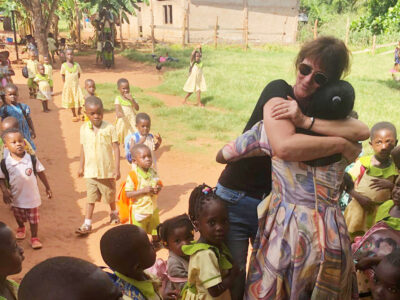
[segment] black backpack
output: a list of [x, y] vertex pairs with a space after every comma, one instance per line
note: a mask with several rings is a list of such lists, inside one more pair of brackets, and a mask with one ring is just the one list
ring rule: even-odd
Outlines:
[[[10, 187], [9, 182], [10, 178], [9, 177], [9, 173], [6, 167], [6, 163], [4, 158], [3, 158], [0, 163], [0, 167], [5, 177], [6, 182], [6, 186], [9, 187]], [[30, 155], [33, 169], [33, 172], [35, 176], [37, 175], [37, 171], [36, 167], [37, 159], [35, 155]]]
[[28, 69], [26, 65], [24, 68], [23, 66], [22, 73], [22, 74], [24, 78], [28, 78], [29, 76]]

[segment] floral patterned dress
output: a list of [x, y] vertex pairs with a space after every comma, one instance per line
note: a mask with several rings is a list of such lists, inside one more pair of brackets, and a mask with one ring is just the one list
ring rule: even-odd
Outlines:
[[339, 206], [339, 189], [347, 162], [343, 160], [324, 167], [311, 167], [301, 162], [290, 162], [284, 161], [274, 156], [264, 129], [263, 122], [259, 122], [237, 139], [226, 146], [229, 150], [231, 157], [249, 156], [257, 152], [261, 148], [265, 154], [272, 157], [272, 190], [270, 196], [260, 204], [258, 211], [259, 217], [259, 227], [256, 239], [254, 243], [247, 282], [245, 299], [291, 299], [295, 300], [302, 299], [357, 299], [358, 295], [356, 277], [351, 253], [350, 240], [344, 219]]

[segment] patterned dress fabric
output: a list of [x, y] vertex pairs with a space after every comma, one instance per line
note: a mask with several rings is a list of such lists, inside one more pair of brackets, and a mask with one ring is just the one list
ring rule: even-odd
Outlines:
[[288, 162], [274, 157], [261, 121], [229, 145], [232, 154], [247, 156], [259, 148], [272, 157], [272, 190], [269, 198], [259, 208], [259, 227], [256, 239], [254, 243], [247, 282], [245, 299], [290, 299], [294, 300], [309, 299], [358, 299], [357, 282], [352, 257], [349, 237], [344, 219], [339, 206], [339, 188], [341, 184], [346, 164], [344, 160], [335, 163], [324, 167], [311, 167], [299, 162]]

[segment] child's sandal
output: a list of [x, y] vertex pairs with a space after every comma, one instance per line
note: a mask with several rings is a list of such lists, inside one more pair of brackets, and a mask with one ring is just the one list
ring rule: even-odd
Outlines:
[[85, 116], [83, 114], [81, 117], [81, 121], [85, 121]]
[[75, 117], [72, 118], [72, 122], [78, 122], [79, 120], [79, 118], [75, 116]]
[[17, 228], [15, 237], [17, 240], [21, 240], [25, 239], [26, 235], [26, 231], [25, 227], [20, 227], [18, 228]]
[[31, 238], [31, 247], [36, 250], [39, 249], [43, 248], [42, 247], [42, 244], [39, 239], [40, 238], [35, 237], [37, 238]]

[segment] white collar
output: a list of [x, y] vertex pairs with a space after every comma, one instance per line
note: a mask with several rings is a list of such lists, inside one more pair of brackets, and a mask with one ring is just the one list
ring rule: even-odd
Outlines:
[[20, 164], [20, 163], [25, 164], [29, 164], [30, 160], [29, 154], [25, 151], [25, 155], [24, 156], [21, 160], [17, 160], [15, 159], [11, 156], [11, 152], [8, 152], [8, 154], [7, 158], [10, 162], [10, 164], [14, 166]]

